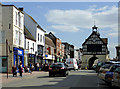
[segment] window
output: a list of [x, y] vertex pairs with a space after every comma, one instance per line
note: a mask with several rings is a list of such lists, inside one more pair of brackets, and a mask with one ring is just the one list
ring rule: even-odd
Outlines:
[[22, 45], [22, 33], [20, 31], [19, 36], [19, 45]]
[[40, 35], [40, 42], [42, 42], [42, 35]]
[[43, 43], [44, 41], [44, 35], [43, 37]]
[[29, 41], [28, 43], [28, 50], [29, 48]]
[[18, 31], [16, 29], [16, 44], [20, 44], [19, 43], [18, 37], [19, 39], [18, 35]]
[[38, 42], [39, 40], [39, 32], [38, 34]]
[[34, 42], [33, 44], [33, 53], [34, 51]]
[[11, 28], [11, 24], [9, 24], [9, 30]]
[[7, 67], [7, 59], [3, 58], [2, 61], [2, 67]]
[[16, 13], [16, 26], [17, 24], [17, 11]]
[[21, 27], [21, 19], [20, 12], [18, 12], [18, 16], [19, 22], [19, 27]]

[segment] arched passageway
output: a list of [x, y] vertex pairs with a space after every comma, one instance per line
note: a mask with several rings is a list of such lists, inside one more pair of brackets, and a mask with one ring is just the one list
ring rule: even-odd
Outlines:
[[89, 60], [89, 67], [88, 65], [89, 69], [92, 69], [92, 67], [94, 63], [95, 60], [99, 58], [96, 57], [91, 57]]

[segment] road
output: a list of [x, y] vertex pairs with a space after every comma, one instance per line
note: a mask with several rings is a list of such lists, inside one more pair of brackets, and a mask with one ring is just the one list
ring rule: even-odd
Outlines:
[[96, 88], [99, 87], [101, 89], [109, 89], [109, 86], [103, 81], [98, 78], [96, 73], [92, 70], [80, 70], [76, 71], [70, 71], [68, 76], [66, 77], [62, 77], [58, 76], [54, 77], [50, 77], [48, 76], [48, 72], [40, 73], [38, 73], [34, 75], [33, 74], [28, 76], [23, 76], [23, 77], [10, 82], [4, 82], [2, 85], [2, 87], [17, 87], [28, 88], [28, 89], [30, 88], [35, 89], [33, 88], [44, 87], [65, 87], [69, 89], [72, 89], [72, 87], [87, 87], [85, 88], [90, 87]]

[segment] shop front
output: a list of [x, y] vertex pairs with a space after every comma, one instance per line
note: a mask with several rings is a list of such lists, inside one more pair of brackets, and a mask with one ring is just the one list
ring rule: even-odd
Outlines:
[[28, 66], [31, 62], [34, 66], [35, 62], [35, 54], [28, 54]]
[[24, 67], [24, 49], [22, 49], [14, 47], [13, 49], [14, 53], [14, 64], [16, 67], [17, 69], [20, 64], [21, 62], [23, 67]]

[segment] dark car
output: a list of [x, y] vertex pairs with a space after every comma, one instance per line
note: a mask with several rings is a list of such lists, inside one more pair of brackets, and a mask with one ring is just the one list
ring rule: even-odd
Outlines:
[[51, 66], [49, 68], [49, 74], [50, 78], [52, 76], [58, 75], [61, 75], [66, 77], [67, 74], [68, 76], [68, 72], [67, 65], [66, 65], [63, 63], [55, 63], [51, 64]]

